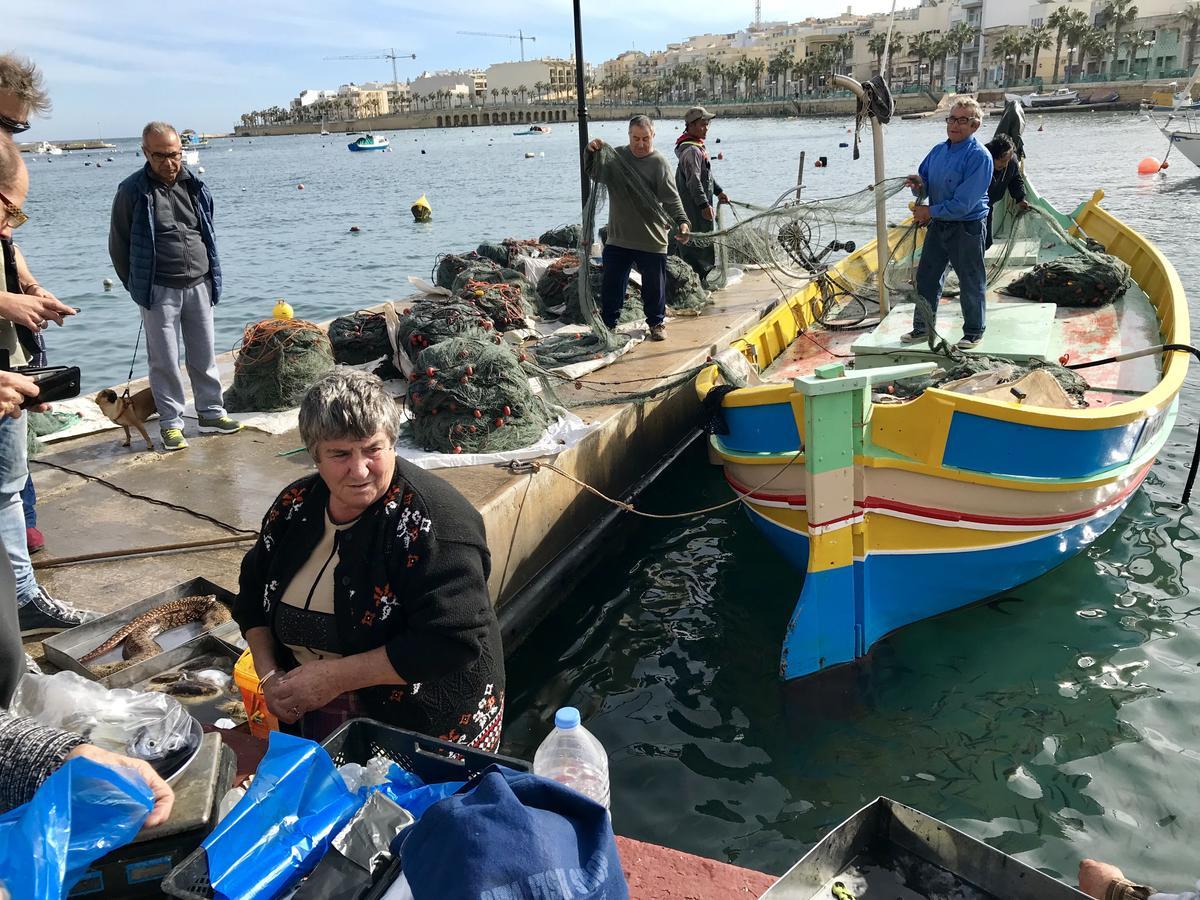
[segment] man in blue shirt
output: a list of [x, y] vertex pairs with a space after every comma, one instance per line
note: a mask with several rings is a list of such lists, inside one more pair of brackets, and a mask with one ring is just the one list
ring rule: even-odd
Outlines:
[[[917, 291], [930, 307], [935, 319], [948, 265], [953, 267], [960, 284], [960, 302], [964, 320], [963, 337], [956, 345], [961, 349], [972, 349], [980, 343], [985, 329], [986, 281], [984, 258], [987, 219], [989, 210], [988, 191], [993, 172], [992, 155], [973, 137], [982, 122], [982, 109], [972, 97], [956, 98], [946, 119], [948, 140], [935, 146], [920, 164], [919, 174], [908, 176], [907, 183], [919, 198], [928, 198], [928, 205], [916, 205], [913, 217], [918, 226], [927, 228], [917, 272]], [[933, 322], [926, 322], [919, 305], [914, 313], [913, 330], [901, 338], [905, 344], [926, 341]]]

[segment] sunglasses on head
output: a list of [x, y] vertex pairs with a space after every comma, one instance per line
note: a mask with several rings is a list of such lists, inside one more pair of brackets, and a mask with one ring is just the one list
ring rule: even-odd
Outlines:
[[0, 193], [0, 205], [2, 205], [5, 213], [5, 218], [12, 229], [17, 229], [29, 220], [29, 216], [21, 210], [21, 208], [12, 203], [3, 193]]
[[12, 134], [18, 134], [27, 131], [30, 127], [30, 122], [23, 122], [12, 119], [0, 113], [0, 129], [7, 131]]

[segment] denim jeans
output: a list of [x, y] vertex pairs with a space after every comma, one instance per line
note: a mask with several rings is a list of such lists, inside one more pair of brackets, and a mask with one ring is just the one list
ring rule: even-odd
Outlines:
[[[986, 275], [984, 259], [984, 244], [986, 237], [986, 225], [982, 220], [971, 222], [933, 220], [927, 228], [917, 272], [917, 288], [920, 295], [930, 304], [935, 320], [948, 265], [953, 267], [959, 281], [964, 337], [980, 338], [985, 330], [986, 292]], [[913, 331], [923, 334], [932, 323], [925, 323], [919, 306], [914, 310]]]
[[0, 422], [0, 539], [5, 547], [15, 580], [18, 602], [22, 604], [32, 598], [38, 588], [28, 553], [25, 531], [26, 526], [21, 494], [29, 475], [27, 457], [27, 419], [23, 416], [19, 419], [3, 418]]
[[201, 418], [214, 419], [225, 415], [214, 346], [211, 282], [206, 280], [195, 286], [183, 289], [153, 285], [151, 309], [141, 309], [145, 331], [149, 366], [149, 382], [160, 418], [160, 429], [183, 428], [184, 388], [179, 368], [179, 343], [181, 335], [184, 345], [186, 365], [197, 413]]
[[37, 497], [36, 490], [31, 475], [27, 479], [26, 483], [21, 492], [23, 511], [25, 522], [27, 528], [35, 528], [37, 524], [37, 516], [36, 509]]
[[630, 271], [636, 265], [642, 279], [641, 294], [646, 321], [651, 326], [660, 324], [664, 321], [666, 312], [666, 254], [642, 251], [606, 244], [603, 253], [603, 268], [601, 289], [602, 317], [605, 324], [610, 329], [616, 327], [624, 301]]

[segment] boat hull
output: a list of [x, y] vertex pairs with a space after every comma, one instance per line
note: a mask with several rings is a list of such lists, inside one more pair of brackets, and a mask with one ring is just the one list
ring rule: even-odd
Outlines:
[[389, 149], [390, 144], [360, 145], [353, 143], [348, 144], [348, 149], [353, 152], [358, 152], [381, 151]]
[[1196, 166], [1200, 167], [1200, 131], [1171, 131], [1164, 129], [1163, 133], [1168, 139], [1173, 147], [1181, 154]]
[[[726, 433], [710, 437], [711, 451], [768, 541], [805, 574], [784, 641], [779, 674], [788, 681], [864, 657], [874, 643], [897, 628], [1000, 594], [1042, 575], [1086, 548], [1115, 522], [1140, 485], [1173, 426], [1188, 358], [1180, 351], [1164, 354], [1157, 383], [1132, 399], [1081, 409], [1028, 406], [933, 388], [904, 403], [873, 403], [871, 385], [890, 383], [913, 365], [849, 370], [835, 363], [792, 381], [733, 390], [721, 398]], [[1162, 343], [1189, 342], [1188, 307], [1178, 275], [1152, 244], [1098, 207], [1099, 192], [1072, 216], [1082, 230], [1127, 262], [1154, 310]], [[803, 289], [736, 344], [751, 362], [764, 369], [807, 326], [817, 287]], [[839, 266], [859, 268], [853, 280], [860, 281], [875, 255], [873, 243], [853, 253]], [[696, 379], [702, 397], [715, 385], [717, 371], [709, 369]]]

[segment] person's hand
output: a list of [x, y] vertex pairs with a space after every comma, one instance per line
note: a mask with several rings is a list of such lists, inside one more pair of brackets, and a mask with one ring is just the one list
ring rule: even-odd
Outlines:
[[905, 185], [914, 191], [920, 192], [924, 190], [924, 183], [921, 177], [916, 174], [909, 174], [905, 180]]
[[0, 317], [35, 331], [42, 330], [50, 320], [61, 326], [67, 316], [75, 315], [76, 311], [71, 307], [62, 303], [51, 295], [49, 298], [35, 295], [0, 292]]
[[1080, 890], [1089, 896], [1098, 900], [1103, 900], [1110, 884], [1114, 881], [1124, 879], [1124, 873], [1116, 866], [1090, 859], [1083, 859], [1080, 864], [1078, 878]]
[[22, 412], [21, 406], [27, 399], [36, 397], [41, 391], [32, 378], [19, 373], [13, 372], [0, 371], [0, 418], [4, 417], [19, 418]]
[[295, 669], [271, 679], [267, 686], [278, 709], [271, 710], [284, 721], [295, 722], [306, 713], [323, 707], [345, 691], [341, 690], [336, 664], [328, 660], [318, 660], [301, 665]]
[[690, 236], [690, 228], [689, 224], [685, 222], [680, 224], [679, 227], [677, 239], [682, 244], [688, 243]]
[[595, 137], [587, 146], [587, 149], [592, 152], [599, 150], [604, 144], [604, 140]]
[[154, 827], [163, 823], [169, 818], [173, 807], [175, 796], [171, 788], [154, 770], [147, 762], [117, 754], [89, 744], [76, 746], [68, 755], [68, 759], [78, 757], [86, 758], [106, 767], [130, 769], [142, 779], [150, 790], [154, 800], [154, 805], [143, 824], [144, 828]]
[[718, 202], [722, 204], [729, 204], [730, 200], [725, 192], [721, 192], [718, 196]]
[[1018, 207], [1023, 211], [1030, 209], [1030, 205], [1027, 201], [1023, 200], [1018, 202]]
[[33, 284], [23, 288], [23, 293], [27, 296], [35, 296], [44, 299], [52, 300], [58, 303], [58, 297], [39, 284]]
[[919, 226], [927, 226], [931, 220], [930, 208], [926, 205], [916, 205], [913, 210], [913, 218], [915, 223]]
[[715, 212], [712, 206], [706, 206], [701, 213], [702, 217], [707, 221], [713, 221], [715, 218]]

